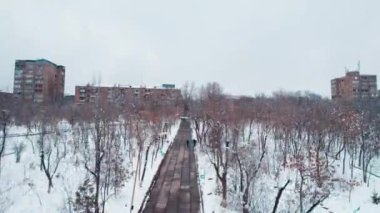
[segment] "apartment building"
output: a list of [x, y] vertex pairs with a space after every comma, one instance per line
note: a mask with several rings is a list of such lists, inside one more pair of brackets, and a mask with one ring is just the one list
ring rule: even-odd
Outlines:
[[344, 99], [349, 100], [349, 99], [372, 98], [377, 97], [377, 79], [376, 75], [361, 75], [359, 71], [348, 71], [344, 77], [336, 78], [331, 80], [331, 96], [333, 100]]
[[22, 100], [30, 101], [38, 103], [56, 103], [62, 101], [64, 95], [65, 73], [65, 67], [61, 65], [56, 65], [56, 64], [45, 59], [39, 59], [37, 60], [16, 60], [15, 64], [14, 83], [14, 94]]
[[124, 105], [122, 104], [145, 103], [155, 103], [153, 102], [164, 104], [178, 104], [182, 99], [181, 91], [179, 89], [175, 89], [175, 86], [171, 85], [170, 87], [155, 87], [151, 88], [143, 87], [124, 87], [120, 86], [108, 87], [97, 87], [89, 85], [84, 86], [76, 86], [75, 91], [75, 103], [79, 104], [90, 103], [94, 103], [97, 101], [117, 104]]

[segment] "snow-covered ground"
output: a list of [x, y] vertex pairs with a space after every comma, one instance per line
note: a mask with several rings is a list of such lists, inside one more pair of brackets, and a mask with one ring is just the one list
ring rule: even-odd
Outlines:
[[[221, 206], [222, 199], [218, 191], [218, 181], [213, 167], [208, 157], [205, 153], [201, 151], [201, 147], [197, 146], [194, 151], [196, 156], [198, 167], [197, 165], [198, 171], [198, 178], [201, 196], [202, 198], [201, 209], [206, 213], [225, 213], [229, 212], [232, 213], [235, 212], [229, 209], [226, 209]], [[192, 131], [192, 138], [196, 140], [196, 134], [193, 128]]]
[[199, 182], [203, 200], [203, 207], [205, 213], [232, 213], [236, 211], [228, 209], [223, 208], [221, 205], [222, 199], [221, 195], [217, 193], [218, 189], [218, 185], [217, 181], [218, 181], [211, 163], [206, 155], [200, 151], [200, 147], [198, 146], [195, 151], [197, 156], [198, 166]]
[[[37, 145], [38, 135], [26, 137], [15, 137], [7, 139], [7, 145], [5, 155], [1, 160], [0, 187], [0, 213], [38, 213], [72, 212], [72, 207], [69, 202], [75, 200], [75, 193], [88, 174], [78, 155], [72, 151], [73, 135], [71, 131], [63, 132], [62, 143], [67, 143], [68, 150], [66, 155], [62, 160], [53, 179], [53, 187], [48, 194], [48, 182], [44, 172], [40, 170], [40, 160]], [[149, 158], [146, 174], [143, 183], [137, 183], [133, 204], [135, 208], [132, 212], [137, 212], [162, 159], [179, 128], [179, 121], [169, 131], [167, 142], [165, 142], [156, 159]], [[129, 175], [125, 184], [117, 195], [111, 196], [107, 202], [106, 207], [106, 212], [129, 212], [131, 203], [132, 191], [134, 180], [133, 176]], [[24, 144], [25, 148], [21, 155], [20, 163], [16, 163], [15, 155], [13, 152], [13, 144]], [[128, 172], [132, 174], [136, 164], [137, 158], [137, 154], [131, 162], [126, 161], [125, 166]], [[22, 127], [11, 127], [8, 134], [26, 133], [26, 128]], [[62, 124], [66, 128], [67, 124]]]
[[[314, 211], [317, 212], [325, 213], [330, 212], [351, 212], [360, 213], [358, 212], [367, 213], [376, 213], [380, 212], [380, 205], [376, 205], [372, 203], [371, 195], [375, 192], [380, 193], [380, 178], [370, 175], [368, 184], [362, 181], [362, 172], [359, 168], [354, 168], [354, 179], [358, 184], [357, 186], [352, 188], [351, 195], [350, 194], [349, 189], [343, 190], [338, 189], [334, 190], [330, 197], [323, 202], [323, 205], [321, 205]], [[380, 177], [380, 170], [378, 169], [380, 165], [380, 159], [377, 158], [372, 161], [372, 172]], [[346, 180], [350, 180], [350, 171], [348, 171], [345, 176], [341, 176]], [[336, 165], [339, 170], [342, 165], [342, 162], [338, 162]]]
[[[351, 180], [351, 173], [348, 160], [346, 163], [346, 170], [345, 175], [342, 175], [342, 159], [336, 160], [332, 165], [336, 171], [333, 178], [345, 181], [343, 181], [332, 184], [330, 190], [331, 192], [328, 198], [314, 209], [313, 212], [320, 213], [376, 213], [380, 212], [380, 205], [373, 204], [371, 197], [374, 191], [380, 194], [380, 178], [370, 175], [368, 184], [362, 181], [362, 172], [359, 168], [354, 168], [353, 173], [353, 177]], [[278, 160], [274, 148], [275, 140], [270, 136], [267, 143], [269, 152], [264, 159], [261, 169], [267, 170], [279, 170], [278, 176], [273, 175], [273, 172], [260, 172], [254, 182], [254, 199], [253, 204], [263, 212], [271, 212], [272, 210], [279, 187], [283, 186], [289, 178], [290, 182], [284, 191], [278, 207], [277, 212], [294, 212], [299, 211], [299, 200], [296, 187], [298, 186], [296, 182], [299, 178], [298, 173], [292, 169], [279, 166]], [[208, 157], [199, 145], [195, 151], [198, 161], [198, 169], [200, 186], [202, 193], [204, 209], [204, 213], [221, 212], [240, 212], [238, 191], [234, 195], [233, 182], [234, 176], [236, 172], [232, 168], [229, 177], [229, 181], [228, 209], [221, 207], [222, 199], [220, 189], [220, 183], [218, 183], [215, 171]], [[370, 169], [372, 173], [380, 176], [380, 158], [374, 158], [371, 163]], [[351, 182], [356, 184], [350, 192], [347, 182]], [[193, 132], [193, 138], [196, 138], [194, 131]]]

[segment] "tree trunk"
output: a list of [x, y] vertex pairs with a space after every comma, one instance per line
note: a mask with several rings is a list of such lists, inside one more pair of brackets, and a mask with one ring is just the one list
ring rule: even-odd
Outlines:
[[302, 172], [300, 172], [301, 182], [300, 184], [299, 195], [300, 211], [300, 213], [303, 213], [303, 191], [304, 177]]
[[346, 149], [344, 149], [343, 162], [342, 170], [342, 174], [345, 174], [345, 170], [346, 156], [346, 151], [347, 153]]
[[248, 139], [247, 142], [250, 142], [252, 135], [252, 130], [253, 120], [250, 120], [249, 129]]
[[320, 161], [319, 156], [320, 158], [319, 153], [320, 155], [319, 147], [317, 151], [316, 149], [316, 165], [317, 169], [316, 167], [317, 171], [317, 183], [318, 187], [321, 187], [322, 185], [320, 166]]
[[141, 182], [143, 182], [146, 170], [146, 168], [148, 160], [149, 152], [151, 146], [150, 144], [147, 148], [145, 155], [145, 158], [143, 172], [141, 178]]
[[354, 163], [354, 158], [355, 157], [351, 156], [351, 166], [350, 164], [351, 170], [351, 179], [353, 179], [353, 175]]
[[2, 130], [3, 136], [2, 141], [2, 145], [0, 151], [0, 170], [1, 168], [1, 159], [3, 155], [5, 149], [6, 143], [6, 122], [4, 121]]
[[44, 172], [48, 180], [48, 193], [50, 193], [52, 186], [53, 188], [52, 177], [50, 173], [49, 168], [46, 168], [44, 161], [42, 163]]
[[96, 187], [95, 194], [95, 213], [99, 213], [100, 209], [99, 208], [99, 201], [100, 187], [100, 183], [101, 165], [101, 146], [101, 140], [99, 123], [97, 127], [96, 126], [97, 137], [95, 143], [95, 183]]
[[248, 179], [247, 177], [246, 186], [246, 187], [243, 194], [243, 213], [249, 213], [250, 211], [249, 207], [248, 203], [249, 204], [248, 200], [249, 196], [249, 190], [250, 184], [248, 180]]
[[361, 167], [362, 161], [363, 149], [363, 145], [360, 146], [359, 157], [359, 163], [358, 161], [359, 167]]
[[223, 207], [227, 207], [227, 172], [223, 172], [222, 179], [221, 177], [222, 189], [222, 200], [223, 198], [222, 205]]
[[287, 180], [286, 184], [282, 187], [279, 190], [276, 197], [275, 202], [274, 209], [273, 207], [272, 213], [275, 213], [277, 210], [278, 205], [283, 192], [287, 186], [289, 184], [290, 180]]
[[243, 184], [244, 176], [244, 175], [241, 163], [239, 156], [237, 156], [237, 160], [239, 168], [240, 176], [240, 192], [243, 192], [244, 188]]

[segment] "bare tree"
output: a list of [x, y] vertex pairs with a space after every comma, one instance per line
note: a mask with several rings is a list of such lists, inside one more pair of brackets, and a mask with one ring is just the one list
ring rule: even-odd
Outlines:
[[25, 146], [24, 143], [20, 142], [22, 143], [16, 144], [14, 144], [13, 149], [14, 152], [16, 156], [16, 163], [19, 163], [21, 159], [21, 155], [24, 150], [25, 150]]
[[40, 168], [45, 174], [48, 180], [48, 194], [53, 186], [53, 178], [56, 173], [61, 161], [64, 157], [63, 153], [61, 152], [60, 135], [54, 134], [47, 135], [47, 124], [45, 119], [42, 119], [40, 126], [40, 137], [38, 143], [40, 154]]
[[189, 113], [189, 112], [193, 106], [195, 91], [195, 86], [194, 82], [190, 83], [191, 82], [186, 82], [183, 87], [182, 90], [182, 95], [184, 103], [184, 112], [187, 116]]
[[0, 146], [0, 172], [1, 170], [1, 160], [3, 156], [6, 147], [7, 129], [7, 128], [9, 124], [10, 120], [10, 116], [9, 111], [5, 110], [2, 110], [0, 116], [0, 121], [2, 134], [2, 138]]

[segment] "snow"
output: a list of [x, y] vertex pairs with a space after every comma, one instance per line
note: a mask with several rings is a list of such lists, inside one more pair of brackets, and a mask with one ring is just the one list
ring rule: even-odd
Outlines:
[[[50, 194], [47, 193], [48, 184], [44, 173], [39, 169], [39, 157], [37, 149], [33, 155], [31, 144], [26, 138], [8, 138], [7, 142], [8, 153], [12, 145], [12, 144], [22, 142], [25, 144], [26, 148], [22, 154], [20, 163], [15, 163], [15, 155], [8, 155], [2, 158], [2, 168], [0, 180], [1, 180], [0, 186], [2, 190], [2, 195], [1, 200], [7, 199], [8, 201], [5, 208], [9, 208], [4, 212], [33, 212], [34, 209], [37, 212], [52, 212], [52, 209], [56, 209], [58, 213], [66, 199], [75, 191], [83, 179], [85, 172], [83, 167], [73, 166], [75, 158], [68, 157], [63, 160], [56, 175], [53, 182], [54, 186]], [[13, 133], [17, 132], [19, 133], [22, 128], [18, 127], [19, 128], [12, 128], [10, 132]], [[31, 136], [29, 137], [32, 142], [36, 143], [38, 136]], [[6, 187], [9, 187], [9, 191], [3, 192]]]
[[[197, 159], [198, 167], [198, 175], [199, 185], [201, 193], [203, 209], [203, 212], [208, 213], [213, 213], [211, 212], [220, 213], [226, 213], [228, 212], [233, 213], [234, 211], [227, 209], [223, 208], [220, 204], [221, 204], [222, 200], [221, 196], [217, 193], [218, 189], [218, 181], [213, 167], [209, 160], [207, 155], [201, 151], [201, 146], [197, 146], [194, 151]], [[196, 134], [193, 128], [192, 134], [192, 138], [196, 139]]]
[[[323, 206], [320, 206], [314, 211], [323, 213], [331, 211], [332, 212], [352, 212], [375, 213], [380, 212], [380, 205], [376, 205], [372, 203], [371, 197], [374, 191], [380, 193], [380, 178], [374, 176], [370, 176], [369, 184], [363, 183], [362, 180], [362, 171], [359, 169], [354, 169], [354, 179], [361, 185], [354, 187], [351, 193], [351, 198], [350, 200], [349, 190], [343, 191], [335, 191], [331, 197], [325, 201], [324, 200]], [[376, 158], [373, 162], [374, 167], [379, 168], [380, 159]], [[371, 171], [376, 174], [380, 175], [380, 170], [376, 169]], [[336, 165], [341, 167], [341, 162]], [[350, 179], [349, 178], [347, 173], [346, 179]]]
[[195, 151], [197, 156], [198, 163], [198, 167], [199, 181], [202, 194], [204, 209], [204, 213], [209, 213], [216, 212], [214, 213], [234, 212], [234, 211], [226, 209], [221, 206], [222, 198], [217, 192], [218, 187], [217, 178], [215, 174], [214, 169], [211, 164], [207, 156], [201, 152], [198, 145]]
[[[296, 181], [299, 177], [298, 173], [294, 170], [289, 168], [284, 168], [278, 165], [278, 156], [274, 150], [274, 145], [276, 142], [272, 136], [269, 136], [267, 144], [269, 152], [265, 157], [261, 168], [267, 171], [259, 173], [253, 184], [255, 189], [253, 205], [262, 210], [261, 212], [271, 212], [278, 189], [284, 185], [289, 178], [291, 181], [283, 193], [278, 207], [277, 212], [299, 212], [299, 204]], [[360, 212], [367, 213], [376, 213], [380, 212], [380, 205], [373, 204], [371, 197], [374, 192], [380, 193], [380, 178], [370, 175], [368, 185], [362, 181], [362, 172], [359, 168], [354, 168], [353, 179], [351, 179], [351, 174], [348, 160], [346, 163], [346, 173], [342, 176], [342, 159], [334, 161], [333, 166], [337, 169], [333, 177], [347, 181], [355, 181], [356, 185], [352, 188], [351, 193], [347, 184], [341, 183], [335, 183], [328, 198], [314, 209], [313, 212], [320, 213]], [[229, 173], [228, 186], [229, 184], [228, 205], [227, 209], [221, 207], [222, 200], [220, 190], [220, 183], [218, 183], [215, 171], [208, 157], [199, 145], [195, 150], [198, 162], [198, 169], [200, 186], [202, 194], [204, 208], [204, 212], [241, 212], [238, 193], [234, 195], [232, 187], [234, 179], [233, 177], [237, 173], [232, 169]], [[380, 177], [380, 158], [373, 159], [370, 167], [372, 172]], [[276, 169], [278, 172], [278, 176], [273, 175]], [[197, 137], [193, 129], [193, 138]], [[257, 137], [254, 130], [252, 137]]]
[[[39, 213], [70, 212], [69, 199], [75, 199], [75, 193], [78, 188], [83, 182], [87, 173], [79, 157], [73, 151], [69, 149], [68, 153], [65, 158], [61, 161], [56, 174], [53, 179], [53, 187], [50, 193], [47, 193], [48, 187], [47, 179], [43, 171], [40, 171], [40, 160], [36, 142], [40, 136], [21, 137], [12, 137], [7, 139], [6, 155], [1, 160], [0, 187], [0, 212], [9, 213]], [[150, 158], [148, 164], [144, 182], [136, 186], [135, 196], [133, 205], [136, 206], [132, 212], [137, 212], [149, 187], [158, 167], [164, 156], [169, 145], [173, 141], [179, 127], [179, 120], [170, 130], [167, 141], [158, 155], [157, 159]], [[130, 176], [121, 190], [119, 194], [110, 197], [106, 205], [106, 212], [124, 212], [130, 209], [134, 178]], [[25, 149], [21, 156], [20, 162], [16, 163], [12, 148], [14, 144], [22, 143], [25, 145]], [[14, 126], [9, 128], [9, 134], [22, 134], [27, 132], [26, 127], [16, 127]], [[133, 163], [126, 161], [127, 169], [130, 173], [132, 169], [135, 169], [137, 158], [137, 154], [133, 159]], [[73, 139], [71, 130], [64, 132], [65, 140], [69, 145]], [[66, 129], [69, 128], [65, 123], [61, 123], [59, 128]], [[35, 153], [33, 153], [32, 143], [34, 143]], [[32, 129], [32, 133], [38, 131]]]

